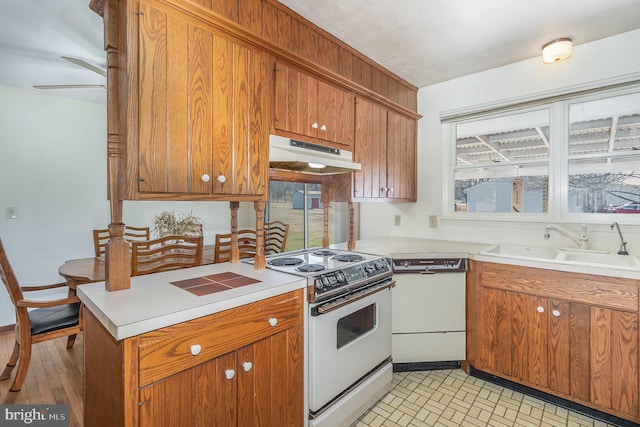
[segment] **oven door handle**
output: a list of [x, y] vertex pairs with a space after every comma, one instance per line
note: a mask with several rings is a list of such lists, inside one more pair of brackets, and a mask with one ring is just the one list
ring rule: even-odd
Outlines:
[[396, 286], [396, 282], [392, 278], [382, 283], [367, 288], [360, 293], [351, 294], [333, 301], [322, 304], [312, 309], [311, 316], [317, 316], [328, 313], [358, 300], [362, 299], [386, 289], [391, 289]]

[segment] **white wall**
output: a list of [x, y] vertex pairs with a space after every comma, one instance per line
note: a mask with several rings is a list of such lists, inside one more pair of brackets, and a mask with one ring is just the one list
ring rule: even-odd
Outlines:
[[[58, 282], [63, 279], [57, 274], [58, 266], [68, 259], [93, 256], [92, 228], [106, 228], [110, 221], [109, 206], [106, 195], [106, 107], [52, 95], [18, 89], [0, 85], [0, 214], [0, 235], [20, 285], [35, 285]], [[162, 210], [191, 211], [205, 220], [205, 243], [212, 243], [215, 232], [229, 231], [230, 224], [229, 204], [225, 202], [174, 202], [126, 201], [124, 205], [124, 221], [133, 225], [148, 225], [152, 217]], [[0, 326], [15, 323], [14, 311], [4, 286], [0, 286]], [[17, 208], [17, 219], [6, 219], [5, 210], [9, 206]], [[49, 293], [57, 297], [61, 293]], [[253, 210], [250, 206], [240, 208]]]
[[[405, 204], [361, 203], [361, 238], [389, 235], [443, 239], [460, 241], [545, 244], [542, 239], [544, 224], [537, 223], [505, 222], [494, 223], [443, 219], [442, 191], [446, 184], [443, 178], [443, 148], [440, 115], [443, 111], [459, 110], [481, 105], [494, 104], [564, 90], [594, 82], [610, 80], [640, 73], [640, 29], [575, 47], [573, 55], [569, 60], [555, 64], [544, 65], [540, 58], [534, 58], [483, 72], [422, 88], [418, 91], [418, 111], [423, 117], [418, 124], [418, 202]], [[608, 220], [598, 224], [589, 224], [590, 238], [593, 245], [605, 246], [610, 250], [617, 249], [618, 236], [610, 231]], [[640, 229], [625, 224], [622, 228], [632, 253], [640, 253]], [[429, 228], [428, 215], [438, 215], [438, 229]], [[401, 226], [394, 226], [394, 215], [401, 215]], [[578, 224], [568, 224], [566, 228], [578, 230]]]

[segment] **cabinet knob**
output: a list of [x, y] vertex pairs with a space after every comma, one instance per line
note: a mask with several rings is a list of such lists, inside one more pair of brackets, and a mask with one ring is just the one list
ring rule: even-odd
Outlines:
[[190, 348], [191, 354], [195, 356], [199, 354], [201, 351], [201, 345], [197, 344], [190, 346]]
[[322, 125], [320, 128], [321, 131], [326, 131], [327, 129], [326, 125]]
[[243, 368], [245, 372], [249, 372], [252, 368], [252, 363], [247, 361], [243, 363]]
[[230, 380], [234, 378], [235, 375], [235, 371], [232, 369], [228, 369], [225, 371], [225, 375], [226, 379]]
[[205, 183], [210, 181], [210, 176], [207, 174], [203, 174], [201, 177], [202, 182], [206, 182]]
[[317, 122], [315, 122], [312, 124], [312, 128], [314, 129], [317, 129], [319, 126]]
[[275, 327], [276, 326], [278, 322], [277, 318], [270, 318], [269, 320], [269, 324], [273, 327]]
[[559, 317], [561, 313], [560, 312], [559, 310], [552, 310], [552, 315], [555, 317]]
[[219, 175], [217, 179], [220, 183], [222, 183], [226, 182], [226, 177], [223, 175]]
[[539, 313], [543, 313], [545, 311], [544, 307], [540, 306], [539, 307], [538, 305], [537, 310]]

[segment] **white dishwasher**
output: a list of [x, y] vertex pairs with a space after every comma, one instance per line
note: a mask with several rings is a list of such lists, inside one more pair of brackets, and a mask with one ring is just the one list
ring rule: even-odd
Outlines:
[[392, 253], [394, 277], [397, 286], [392, 290], [392, 355], [395, 371], [413, 370], [446, 367], [464, 360], [466, 356], [465, 305], [467, 259], [460, 257], [434, 257], [426, 253]]

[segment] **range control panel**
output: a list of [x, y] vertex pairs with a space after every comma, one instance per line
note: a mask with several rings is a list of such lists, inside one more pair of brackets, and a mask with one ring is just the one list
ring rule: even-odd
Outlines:
[[418, 258], [397, 258], [393, 257], [393, 271], [395, 274], [402, 273], [431, 273], [454, 272], [465, 272], [467, 269], [467, 258], [436, 258], [432, 259]]

